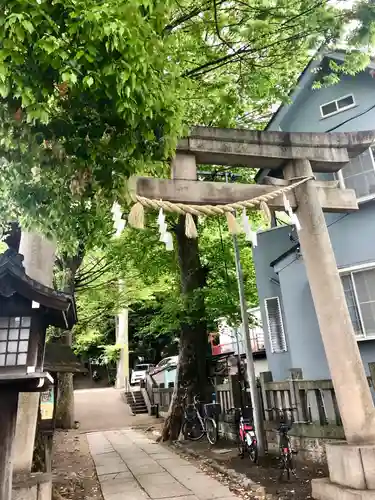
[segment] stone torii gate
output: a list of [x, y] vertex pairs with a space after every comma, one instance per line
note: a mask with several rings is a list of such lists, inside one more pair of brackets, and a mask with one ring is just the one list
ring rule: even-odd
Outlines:
[[[320, 499], [336, 498], [337, 488], [365, 490], [367, 496], [371, 489], [375, 499], [375, 415], [373, 402], [355, 337], [323, 212], [350, 212], [358, 209], [354, 190], [339, 189], [336, 182], [325, 182], [310, 179], [287, 194], [291, 207], [295, 209], [302, 228], [299, 232], [300, 244], [328, 363], [345, 432], [347, 442], [340, 445], [327, 445], [327, 455], [331, 481], [317, 479], [313, 486], [314, 497]], [[197, 127], [192, 130], [190, 135], [179, 142], [175, 158], [172, 162], [172, 179], [136, 178], [134, 188], [135, 194], [149, 199], [196, 205], [223, 205], [250, 199], [274, 192], [277, 186], [290, 184], [297, 178], [313, 177], [314, 172], [332, 173], [339, 170], [353, 158], [365, 151], [375, 141], [375, 131], [352, 133], [323, 134], [270, 132]], [[237, 166], [276, 170], [282, 170], [284, 179], [268, 178], [268, 185], [229, 184], [197, 181], [197, 164]], [[279, 197], [267, 202], [271, 210], [284, 210], [283, 197]]]

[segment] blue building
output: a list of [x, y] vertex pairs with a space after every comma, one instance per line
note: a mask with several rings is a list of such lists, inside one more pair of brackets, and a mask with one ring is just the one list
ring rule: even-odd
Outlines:
[[[304, 379], [316, 380], [330, 378], [327, 362], [311, 295], [303, 259], [299, 250], [298, 235], [292, 226], [274, 221], [273, 228], [258, 234], [258, 244], [253, 251], [268, 363], [275, 381], [289, 378], [291, 369], [301, 369]], [[362, 359], [368, 374], [368, 362], [375, 362], [375, 171], [374, 152], [371, 148], [360, 156], [354, 159], [337, 174], [318, 174], [318, 180], [337, 180], [342, 187], [355, 189], [360, 210], [350, 213], [326, 214], [327, 223]], [[314, 83], [330, 71], [330, 60], [340, 63], [344, 58], [344, 53], [335, 52], [322, 55], [319, 60], [313, 60], [303, 72], [291, 96], [291, 103], [280, 107], [268, 125], [268, 130], [291, 132], [336, 132], [368, 130], [375, 129], [375, 63], [355, 76], [343, 75], [337, 84], [327, 87], [315, 88]], [[264, 170], [258, 173], [257, 182], [261, 184], [268, 171]]]

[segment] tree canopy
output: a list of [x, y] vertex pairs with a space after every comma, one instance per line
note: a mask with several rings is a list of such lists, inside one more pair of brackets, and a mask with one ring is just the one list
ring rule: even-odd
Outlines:
[[[0, 7], [0, 151], [2, 159], [0, 170], [0, 208], [3, 218], [20, 218], [24, 225], [38, 225], [41, 230], [57, 237], [59, 244], [74, 252], [78, 243], [87, 238], [88, 245], [102, 244], [108, 235], [108, 212], [115, 198], [125, 201], [124, 192], [128, 175], [141, 171], [153, 172], [155, 161], [167, 162], [179, 137], [190, 124], [263, 127], [273, 103], [286, 99], [290, 88], [314, 50], [320, 46], [337, 43], [347, 24], [356, 20], [355, 28], [346, 37], [354, 48], [366, 44], [369, 52], [374, 38], [374, 8], [366, 2], [356, 3], [351, 9], [343, 10], [327, 1], [305, 0], [234, 0], [230, 2], [199, 0], [137, 0], [96, 2], [91, 0], [37, 0], [32, 5], [26, 0], [12, 0]], [[352, 52], [347, 61], [346, 71], [358, 71], [368, 62], [368, 53]]]
[[[159, 242], [159, 236], [153, 216], [149, 215], [146, 229], [142, 231], [127, 228], [119, 237], [110, 241], [105, 251], [98, 253], [89, 252], [77, 276], [76, 283], [78, 311], [80, 320], [76, 328], [75, 345], [77, 352], [85, 355], [104, 352], [103, 347], [106, 343], [115, 343], [115, 324], [112, 317], [125, 306], [129, 307], [129, 347], [135, 354], [148, 356], [152, 361], [159, 361], [161, 354], [174, 354], [182, 322], [185, 318], [184, 304], [180, 296], [180, 284], [177, 269], [176, 249], [172, 252], [167, 252], [163, 243]], [[224, 222], [217, 218], [204, 220], [201, 224], [199, 246], [201, 260], [206, 272], [206, 287], [195, 293], [203, 293], [206, 309], [206, 323], [209, 331], [217, 331], [217, 320], [224, 316], [237, 325], [240, 321], [240, 316], [232, 240]], [[251, 249], [241, 236], [240, 240], [241, 256], [245, 275], [246, 294], [249, 305], [257, 306], [257, 295]], [[253, 212], [254, 224], [260, 224], [258, 215]], [[167, 220], [171, 228], [175, 222], [173, 216]], [[119, 279], [123, 280], [124, 288], [119, 287]]]
[[[168, 164], [178, 139], [192, 124], [263, 128], [274, 104], [288, 99], [288, 93], [308, 60], [319, 47], [333, 47], [342, 42], [349, 49], [345, 64], [332, 70], [354, 73], [366, 67], [375, 39], [375, 12], [373, 4], [361, 0], [348, 9], [324, 0], [142, 0], [53, 0], [11, 0], [0, 6], [0, 223], [15, 219], [57, 238], [63, 262], [68, 262], [70, 254], [86, 259], [77, 279], [82, 332], [93, 334], [114, 328], [109, 317], [125, 300], [142, 314], [152, 306], [156, 312], [147, 325], [139, 327], [144, 333], [173, 335], [179, 324], [182, 305], [179, 300], [176, 259], [158, 244], [156, 230], [150, 229], [140, 233], [128, 230], [115, 243], [110, 239], [113, 231], [110, 209], [116, 199], [126, 208], [126, 186], [128, 177], [135, 172], [169, 176]], [[209, 328], [219, 313], [238, 320], [234, 269], [228, 265], [232, 258], [231, 241], [215, 219], [201, 224], [201, 261], [207, 269], [207, 285], [203, 290]], [[242, 247], [249, 303], [257, 302], [250, 250]], [[115, 284], [121, 276], [127, 281], [127, 297], [120, 297]], [[103, 257], [108, 266], [96, 274], [100, 262], [89, 268]]]

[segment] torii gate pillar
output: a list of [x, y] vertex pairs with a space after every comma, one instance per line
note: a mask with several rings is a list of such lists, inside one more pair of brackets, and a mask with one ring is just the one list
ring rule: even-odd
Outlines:
[[[372, 398], [357, 344], [344, 293], [322, 208], [318, 199], [316, 190], [313, 181], [309, 181], [294, 190], [298, 204], [297, 213], [302, 228], [299, 232], [299, 239], [322, 338], [346, 436], [348, 443], [358, 444], [367, 443], [375, 443], [375, 428], [368, 424], [373, 419], [374, 409]], [[284, 177], [288, 179], [301, 176], [313, 176], [309, 160], [298, 160], [289, 164], [284, 170]]]
[[[374, 406], [349, 314], [343, 289], [322, 208], [318, 198], [317, 190], [313, 181], [309, 181], [294, 190], [298, 205], [297, 212], [302, 228], [299, 232], [299, 240], [326, 355], [345, 432], [347, 443], [327, 444], [326, 448], [330, 479], [313, 480], [313, 498], [320, 500], [342, 497], [347, 493], [347, 488], [363, 489], [367, 496], [372, 490], [375, 499], [375, 443]], [[284, 178], [289, 179], [296, 177], [313, 175], [309, 160], [296, 160], [289, 163], [284, 170]]]

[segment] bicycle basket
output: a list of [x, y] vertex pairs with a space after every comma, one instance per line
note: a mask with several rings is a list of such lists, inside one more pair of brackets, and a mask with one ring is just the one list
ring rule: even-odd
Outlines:
[[211, 418], [218, 419], [221, 412], [221, 405], [218, 403], [207, 403], [209, 404], [205, 404], [204, 407], [205, 416]]
[[252, 411], [251, 407], [250, 407], [247, 406], [242, 409], [242, 415], [244, 419], [244, 420], [248, 420], [252, 421], [253, 417]]

